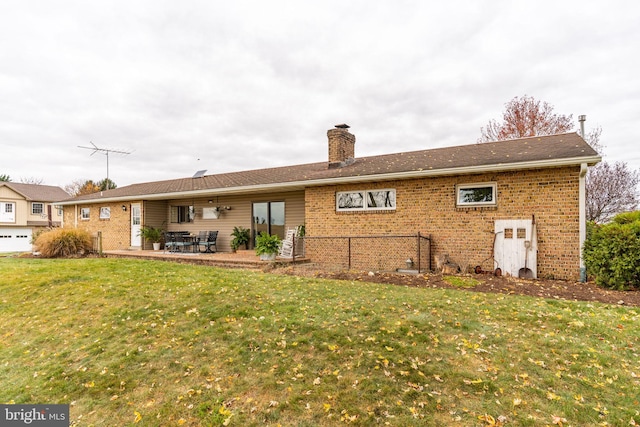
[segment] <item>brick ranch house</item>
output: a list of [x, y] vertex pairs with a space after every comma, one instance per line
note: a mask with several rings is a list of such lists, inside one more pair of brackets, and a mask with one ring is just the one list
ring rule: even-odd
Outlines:
[[132, 249], [136, 250], [151, 249], [138, 235], [140, 226], [157, 226], [169, 231], [219, 230], [218, 250], [229, 251], [233, 226], [249, 228], [254, 236], [262, 230], [282, 236], [287, 228], [305, 225], [305, 256], [316, 262], [361, 269], [403, 269], [407, 257], [415, 257], [420, 236], [430, 236], [430, 251], [417, 252], [429, 259], [422, 262], [423, 268], [443, 253], [460, 266], [480, 265], [487, 271], [499, 266], [505, 274], [516, 274], [526, 263], [538, 277], [574, 280], [580, 277], [581, 265], [580, 248], [585, 236], [585, 175], [588, 168], [602, 159], [577, 133], [572, 133], [355, 158], [355, 137], [345, 124], [328, 131], [328, 161], [314, 163], [136, 184], [58, 202], [64, 209], [63, 225], [102, 233], [104, 250]]

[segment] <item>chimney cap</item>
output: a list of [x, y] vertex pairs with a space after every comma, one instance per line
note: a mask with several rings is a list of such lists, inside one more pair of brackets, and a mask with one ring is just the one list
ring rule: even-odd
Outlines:
[[335, 128], [343, 129], [347, 129], [351, 127], [350, 126], [346, 124], [342, 123], [344, 124], [339, 124], [335, 125]]

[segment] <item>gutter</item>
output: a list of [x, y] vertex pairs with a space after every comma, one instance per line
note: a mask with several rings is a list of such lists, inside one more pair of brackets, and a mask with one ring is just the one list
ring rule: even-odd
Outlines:
[[239, 194], [283, 190], [303, 190], [308, 187], [364, 182], [411, 179], [429, 177], [476, 174], [490, 172], [499, 172], [519, 170], [580, 165], [585, 167], [601, 162], [601, 156], [590, 156], [536, 161], [517, 163], [504, 163], [487, 165], [440, 169], [426, 169], [392, 173], [338, 177], [267, 184], [261, 184], [223, 188], [215, 188], [176, 192], [144, 194], [116, 197], [66, 201], [55, 203], [60, 206], [144, 200], [160, 200], [186, 198], [191, 198], [201, 196]]
[[579, 186], [579, 261], [580, 283], [586, 283], [586, 269], [583, 257], [583, 248], [586, 237], [586, 175], [588, 171], [588, 167], [587, 163], [583, 163], [580, 165]]

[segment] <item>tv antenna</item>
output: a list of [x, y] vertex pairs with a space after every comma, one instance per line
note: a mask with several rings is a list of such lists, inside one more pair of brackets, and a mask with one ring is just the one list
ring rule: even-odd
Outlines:
[[106, 173], [107, 185], [109, 185], [109, 153], [114, 153], [127, 155], [132, 153], [130, 151], [118, 150], [102, 148], [97, 147], [94, 143], [90, 141], [92, 147], [82, 146], [78, 146], [78, 148], [88, 149], [93, 150], [90, 156], [92, 156], [98, 152], [104, 153], [106, 156]]

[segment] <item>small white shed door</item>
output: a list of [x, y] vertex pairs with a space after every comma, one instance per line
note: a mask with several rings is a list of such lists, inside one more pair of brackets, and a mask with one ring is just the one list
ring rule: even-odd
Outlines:
[[[523, 219], [515, 219], [511, 220], [495, 220], [495, 227], [496, 238], [495, 251], [495, 259], [503, 275], [509, 275], [517, 277], [520, 269], [526, 267], [532, 270], [534, 279], [537, 275], [537, 242], [535, 229], [532, 229], [533, 219], [521, 220]], [[528, 251], [526, 245], [530, 246]]]
[[0, 252], [28, 252], [32, 251], [31, 238], [32, 240], [32, 230], [29, 228], [0, 228]]

